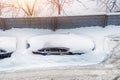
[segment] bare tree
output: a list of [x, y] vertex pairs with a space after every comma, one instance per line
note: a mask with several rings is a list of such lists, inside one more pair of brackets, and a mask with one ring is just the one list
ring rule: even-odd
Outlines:
[[[24, 0], [24, 3], [21, 3], [20, 4], [19, 0], [16, 0], [17, 4], [16, 8], [17, 7], [19, 7], [17, 8], [21, 10], [28, 16], [33, 16], [34, 14], [35, 8], [37, 1], [38, 0], [33, 0], [33, 3], [30, 3], [26, 0]], [[23, 5], [24, 4], [24, 7]]]
[[[12, 3], [8, 5], [7, 3], [6, 9], [8, 7], [12, 8], [11, 9], [10, 11], [14, 10], [13, 13], [14, 12], [13, 14], [17, 14], [16, 15], [16, 16], [21, 13], [23, 13], [27, 16], [32, 16], [37, 14], [35, 13], [40, 14], [37, 10], [37, 9], [41, 10], [39, 9], [40, 7], [41, 9], [41, 4], [40, 6], [37, 4], [39, 4], [43, 1], [36, 0], [29, 0], [31, 1], [27, 0], [14, 0], [12, 1], [16, 3]], [[81, 4], [79, 5], [81, 5], [86, 8], [88, 8], [84, 5], [86, 4], [83, 4], [81, 0], [46, 0], [44, 1], [45, 3], [42, 7], [45, 8], [45, 5], [44, 7], [45, 4], [50, 6], [50, 8], [52, 11], [52, 13], [58, 12], [56, 13], [59, 15], [63, 14], [61, 13], [66, 14], [65, 10], [66, 8], [66, 6], [71, 6], [69, 5], [73, 4], [74, 1], [78, 1], [77, 2]], [[16, 13], [15, 12], [14, 11], [16, 11]], [[39, 8], [38, 7], [39, 6]]]
[[48, 4], [52, 5], [51, 6], [51, 8], [53, 11], [54, 13], [57, 9], [58, 16], [59, 14], [60, 16], [61, 12], [64, 12], [64, 5], [71, 3], [73, 0], [47, 0]]
[[107, 11], [105, 12], [119, 12], [120, 10], [120, 5], [119, 7], [120, 4], [116, 4], [118, 3], [118, 0], [97, 0], [98, 7], [101, 7], [102, 10], [103, 8]]
[[8, 8], [13, 8], [14, 6], [14, 8], [16, 7], [12, 4], [8, 3], [0, 3], [0, 15], [2, 15], [2, 10]]
[[3, 3], [0, 3], [0, 12], [2, 15], [2, 9], [4, 9], [8, 11], [4, 13], [7, 13], [12, 12], [12, 16], [14, 13], [15, 15], [16, 16], [21, 13], [23, 13], [28, 16], [33, 16], [35, 11], [35, 7], [37, 2], [37, 0], [33, 0], [32, 2], [28, 2], [28, 0], [21, 0], [23, 1], [19, 0], [14, 0], [8, 3], [4, 3], [6, 2]]
[[51, 9], [53, 10], [53, 13], [57, 11], [57, 13], [59, 16], [62, 12], [65, 13], [65, 6], [68, 5], [73, 4], [74, 1], [76, 1], [82, 5], [83, 7], [88, 8], [84, 5], [86, 4], [84, 4], [79, 0], [46, 0], [49, 2], [47, 3], [51, 5]]

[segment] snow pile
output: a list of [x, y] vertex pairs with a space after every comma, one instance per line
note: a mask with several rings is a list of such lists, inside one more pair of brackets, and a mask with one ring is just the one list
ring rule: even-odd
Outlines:
[[8, 52], [12, 52], [16, 50], [16, 38], [14, 37], [0, 37], [0, 49], [5, 50]]
[[[38, 29], [15, 29], [15, 28], [5, 31], [0, 31], [0, 36], [4, 36], [15, 37], [17, 38], [17, 50], [13, 53], [11, 58], [8, 58], [0, 60], [0, 71], [11, 71], [25, 69], [38, 68], [42, 68], [66, 66], [76, 66], [91, 65], [100, 63], [108, 57], [108, 55], [112, 55], [111, 54], [109, 50], [111, 50], [107, 47], [112, 45], [107, 44], [111, 42], [107, 42], [110, 40], [104, 40], [107, 38], [106, 36], [117, 34], [119, 34], [120, 32], [120, 26], [107, 26], [106, 28], [102, 28], [98, 26], [99, 27], [95, 26], [97, 27], [88, 27], [72, 29], [61, 29], [54, 32], [50, 30]], [[88, 47], [85, 48], [88, 49], [94, 44], [92, 43], [91, 42], [91, 40], [93, 40], [95, 44], [95, 50], [93, 51], [87, 52], [86, 54], [78, 55], [69, 56], [71, 55], [58, 56], [54, 55], [45, 56], [32, 54], [31, 50], [25, 48], [26, 42], [28, 40], [36, 38], [35, 40], [40, 39], [38, 38], [40, 36], [42, 37], [40, 41], [46, 41], [51, 40], [53, 39], [48, 36], [51, 35], [52, 33], [52, 37], [54, 37], [58, 38], [58, 42], [60, 37], [56, 37], [56, 35], [60, 34], [62, 34], [58, 36], [61, 36], [69, 36], [69, 38], [75, 37], [74, 38], [74, 39], [79, 38], [76, 36], [79, 36], [81, 38], [79, 39], [84, 38], [87, 42], [82, 43], [87, 45], [90, 44], [88, 43], [92, 44]], [[64, 38], [66, 40], [66, 39], [67, 38], [63, 37], [62, 40], [65, 44], [64, 45], [66, 44], [67, 41], [65, 41], [64, 42]], [[75, 44], [73, 44], [76, 40], [72, 42], [69, 42], [74, 45]], [[45, 45], [49, 46], [50, 45], [46, 43]], [[35, 41], [33, 41], [35, 42], [31, 44], [36, 44]], [[78, 49], [78, 47], [73, 48], [76, 49], [74, 48]], [[78, 35], [73, 35], [73, 34], [77, 34]], [[56, 45], [60, 45], [62, 44], [58, 44]], [[75, 43], [76, 45], [78, 42]], [[39, 36], [37, 37], [34, 36]], [[79, 42], [80, 43], [81, 43], [81, 41]], [[40, 45], [42, 44], [37, 44]], [[81, 45], [80, 48], [81, 50]], [[87, 39], [86, 37], [87, 35]], [[88, 41], [90, 40], [90, 42]], [[48, 37], [48, 40], [47, 38]]]
[[69, 34], [54, 34], [50, 35], [46, 35], [34, 37], [29, 39], [28, 42], [30, 44], [30, 48], [32, 51], [36, 51], [43, 48], [52, 47], [65, 47], [70, 49], [70, 52], [74, 52], [81, 53], [81, 52], [83, 53], [92, 51], [92, 48], [93, 50], [95, 46], [93, 42], [94, 42], [93, 40], [87, 37], [81, 35]]

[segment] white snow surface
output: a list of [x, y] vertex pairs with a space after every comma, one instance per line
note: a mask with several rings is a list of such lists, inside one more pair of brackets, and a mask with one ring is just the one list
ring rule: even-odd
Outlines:
[[[12, 37], [16, 37], [17, 41], [17, 48], [15, 52], [13, 53], [11, 58], [8, 58], [0, 60], [0, 72], [3, 71], [13, 71], [27, 69], [45, 68], [50, 68], [64, 66], [79, 66], [92, 65], [100, 63], [105, 59], [111, 54], [110, 52], [110, 48], [108, 48], [108, 46], [110, 47], [111, 46], [107, 44], [111, 41], [109, 41], [106, 36], [118, 34], [120, 34], [120, 26], [108, 26], [105, 28], [100, 27], [98, 26], [94, 27], [90, 26], [92, 27], [87, 27], [72, 29], [60, 29], [54, 32], [50, 30], [40, 29], [32, 29], [22, 28], [24, 29], [15, 28], [5, 31], [0, 30], [0, 36]], [[81, 55], [67, 55], [59, 56], [53, 55], [45, 56], [32, 54], [31, 50], [27, 49], [26, 48], [26, 41], [36, 36], [50, 35], [50, 34], [54, 35], [59, 34], [64, 35], [69, 35], [73, 34], [85, 37], [87, 37], [86, 40], [88, 37], [88, 40], [91, 39], [95, 42], [95, 47], [96, 47], [94, 51], [91, 51]], [[85, 44], [86, 44], [86, 42], [82, 43]], [[39, 43], [38, 45], [40, 45]]]
[[[12, 52], [16, 50], [16, 38], [14, 37], [0, 37], [0, 49], [7, 50], [5, 51]], [[0, 54], [1, 54], [1, 53], [0, 52]]]
[[94, 41], [91, 39], [87, 37], [81, 35], [69, 34], [53, 34], [51, 35], [45, 35], [41, 36], [33, 37], [28, 40], [29, 45], [30, 43], [30, 48], [32, 51], [36, 51], [43, 48], [52, 47], [65, 47], [70, 49], [70, 52], [75, 52], [79, 53], [83, 52], [81, 53], [93, 51], [91, 50], [94, 49], [95, 45], [94, 47]]

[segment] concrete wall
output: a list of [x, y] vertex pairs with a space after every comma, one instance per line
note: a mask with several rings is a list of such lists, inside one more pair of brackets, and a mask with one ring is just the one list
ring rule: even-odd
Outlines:
[[4, 18], [6, 26], [8, 27], [6, 28], [12, 28], [10, 27], [19, 28], [39, 28], [48, 29], [52, 29], [53, 25], [52, 27], [52, 18]]
[[108, 16], [107, 25], [120, 25], [120, 14], [115, 14], [117, 15], [106, 15]]
[[35, 28], [50, 29], [54, 30], [59, 29], [66, 29], [75, 28], [84, 27], [89, 26], [87, 27], [94, 26], [99, 26], [104, 27], [108, 25], [120, 25], [120, 14], [112, 14], [110, 15], [102, 14], [100, 15], [93, 15], [77, 16], [71, 16], [55, 17], [29, 17], [25, 18], [27, 17], [21, 18], [0, 18], [0, 28], [4, 30], [14, 27], [15, 28]]
[[58, 17], [57, 20], [57, 29], [62, 29], [60, 28], [64, 29], [71, 28], [76, 28], [90, 26], [100, 26], [105, 27], [106, 26], [105, 21], [105, 15], [90, 15], [88, 16], [77, 16], [63, 17]]

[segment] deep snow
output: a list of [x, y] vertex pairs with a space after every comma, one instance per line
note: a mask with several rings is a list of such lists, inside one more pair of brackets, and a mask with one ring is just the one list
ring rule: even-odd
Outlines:
[[[8, 58], [0, 60], [0, 71], [12, 71], [24, 69], [42, 68], [54, 67], [63, 66], [77, 66], [90, 65], [97, 64], [101, 62], [109, 55], [110, 55], [111, 48], [109, 44], [110, 43], [109, 38], [106, 37], [110, 35], [119, 34], [120, 32], [120, 26], [108, 26], [105, 28], [100, 27], [95, 26], [97, 27], [88, 27], [72, 29], [60, 29], [55, 32], [51, 31], [52, 30], [36, 29], [29, 29], [25, 28], [21, 29], [14, 28], [6, 31], [0, 31], [0, 36], [11, 37], [16, 37], [17, 39], [17, 49], [13, 54], [11, 58]], [[48, 56], [44, 56], [32, 54], [30, 50], [28, 49], [26, 49], [26, 41], [31, 38], [37, 36], [48, 35], [53, 34], [51, 35], [58, 34], [76, 34], [80, 36], [86, 36], [93, 40], [94, 40], [95, 44], [96, 47], [94, 51], [90, 52], [85, 53], [87, 54], [79, 55], [74, 55], [54, 56], [55, 55]], [[82, 43], [85, 44], [87, 43]]]
[[[3, 49], [9, 52], [12, 52], [16, 50], [16, 38], [14, 37], [4, 37], [0, 36], [0, 49]], [[0, 52], [0, 54], [1, 54], [1, 53]]]
[[27, 40], [27, 41], [30, 45], [30, 50], [35, 51], [36, 51], [43, 48], [52, 47], [65, 47], [70, 49], [70, 52], [78, 53], [82, 53], [89, 52], [93, 50], [95, 46], [94, 43], [94, 41], [88, 37], [80, 35], [74, 34], [52, 34], [48, 35], [45, 35], [33, 37]]

